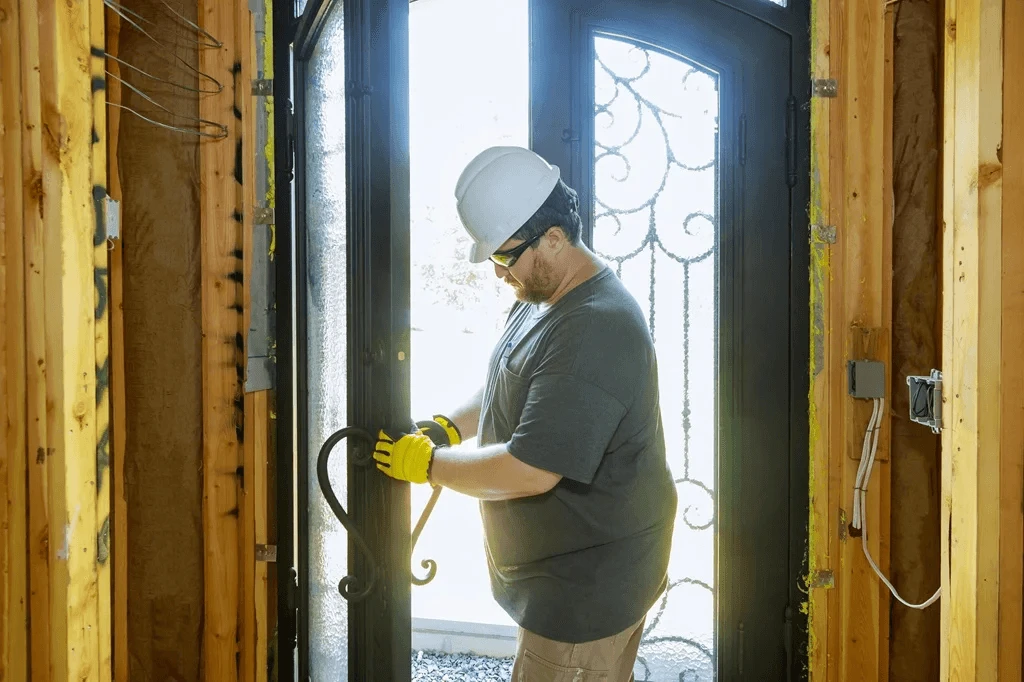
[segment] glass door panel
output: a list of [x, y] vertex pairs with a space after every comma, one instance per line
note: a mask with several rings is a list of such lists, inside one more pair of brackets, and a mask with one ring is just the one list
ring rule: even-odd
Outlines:
[[[510, 288], [494, 276], [492, 267], [467, 262], [469, 242], [455, 210], [454, 187], [463, 167], [479, 152], [490, 145], [529, 145], [528, 0], [423, 0], [410, 4], [410, 21], [411, 367], [412, 412], [415, 419], [424, 419], [462, 404], [483, 384], [487, 361], [514, 300]], [[445, 489], [419, 540], [411, 560], [415, 576], [426, 574], [419, 564], [426, 557], [437, 562], [437, 575], [429, 584], [412, 587], [413, 644], [463, 651], [476, 647], [472, 634], [495, 624], [511, 630], [515, 625], [491, 597], [483, 545], [478, 501]], [[431, 493], [429, 486], [412, 486], [412, 523], [416, 522]], [[422, 633], [429, 627], [433, 639]]]
[[[347, 425], [348, 413], [348, 321], [347, 317], [348, 283], [347, 253], [344, 30], [342, 2], [333, 4], [304, 71], [304, 128], [305, 158], [304, 187], [305, 233], [297, 236], [304, 240], [305, 268], [305, 339], [300, 322], [298, 344], [306, 349], [307, 428], [299, 430], [299, 438], [306, 438], [308, 506], [308, 526], [305, 534], [308, 544], [308, 638], [310, 675], [313, 680], [348, 680], [348, 603], [339, 592], [339, 583], [348, 570], [348, 534], [337, 520], [320, 491], [317, 475], [317, 458], [321, 447], [330, 434]], [[346, 505], [348, 494], [345, 446], [341, 444], [330, 461], [330, 477], [335, 494]]]
[[594, 250], [613, 267], [645, 311], [658, 353], [662, 409], [668, 458], [676, 481], [679, 501], [667, 591], [648, 616], [636, 669], [637, 680], [714, 680], [716, 555], [715, 518], [718, 333], [718, 124], [719, 108], [717, 75], [651, 46], [601, 35], [594, 37]]

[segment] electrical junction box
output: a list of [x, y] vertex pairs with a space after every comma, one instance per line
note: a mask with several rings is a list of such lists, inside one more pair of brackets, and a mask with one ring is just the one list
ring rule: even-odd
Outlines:
[[853, 360], [848, 362], [849, 393], [852, 397], [860, 399], [868, 399], [885, 398], [885, 378], [884, 363], [876, 361], [864, 360]]

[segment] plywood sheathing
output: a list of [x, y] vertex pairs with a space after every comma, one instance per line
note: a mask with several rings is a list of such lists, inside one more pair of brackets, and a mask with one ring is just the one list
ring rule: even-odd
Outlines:
[[[940, 525], [939, 504], [941, 472], [939, 438], [926, 427], [909, 421], [909, 391], [905, 379], [909, 375], [926, 375], [939, 366], [939, 210], [941, 98], [940, 63], [942, 3], [938, 0], [918, 0], [895, 4], [893, 131], [895, 219], [893, 229], [893, 323], [891, 388], [892, 400], [892, 494], [895, 501], [891, 506], [891, 581], [912, 604], [925, 601], [940, 586]], [[892, 609], [890, 646], [890, 679], [905, 682], [930, 682], [938, 678], [939, 630], [939, 605], [921, 611], [894, 604]]]
[[[122, 241], [125, 405], [124, 488], [127, 505], [127, 655], [131, 680], [200, 680], [203, 612], [202, 457], [202, 418], [198, 142], [196, 136], [165, 130], [122, 111], [116, 150], [122, 193], [123, 236]], [[194, 89], [199, 87], [198, 79], [136, 30], [122, 25], [119, 37], [119, 58], [162, 79]], [[193, 66], [198, 65], [198, 46], [163, 9], [160, 0], [126, 0], [126, 8], [156, 22], [155, 35], [178, 36], [175, 55]], [[197, 94], [122, 69], [121, 76], [176, 113], [191, 117], [199, 116]], [[139, 96], [126, 88], [121, 93], [124, 106], [159, 114]], [[176, 7], [188, 20], [197, 21], [196, 4], [182, 3]]]

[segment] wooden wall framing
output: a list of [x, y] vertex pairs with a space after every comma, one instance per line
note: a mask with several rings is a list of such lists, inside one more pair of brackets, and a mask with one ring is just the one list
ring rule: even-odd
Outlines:
[[[847, 396], [846, 362], [853, 359], [882, 360], [889, 373], [891, 336], [891, 221], [892, 217], [891, 164], [892, 21], [889, 5], [871, 0], [819, 0], [812, 3], [812, 79], [834, 78], [839, 84], [838, 97], [812, 99], [811, 304], [811, 530], [809, 590], [810, 625], [809, 664], [811, 680], [860, 681], [888, 679], [888, 592], [873, 572], [862, 553], [861, 539], [851, 533], [853, 489], [865, 430], [872, 410], [871, 404]], [[888, 567], [889, 489], [889, 409], [883, 414], [877, 462], [870, 476], [867, 511], [870, 553], [884, 572]], [[836, 230], [835, 244], [823, 237], [831, 226]]]
[[109, 593], [106, 466], [103, 445], [106, 429], [106, 253], [100, 196], [105, 196], [105, 98], [102, 74], [102, 1], [62, 3], [51, 0], [4, 0], [0, 5], [0, 37], [3, 114], [3, 276], [4, 302], [2, 348], [5, 403], [3, 481], [2, 617], [4, 637], [0, 645], [0, 669], [8, 680], [110, 680]]
[[943, 268], [943, 372], [944, 376], [942, 624], [940, 680], [1021, 680], [1022, 580], [1024, 421], [1024, 274], [1024, 230], [1021, 226], [1024, 199], [1020, 192], [1024, 163], [1024, 124], [1021, 89], [1011, 84], [1024, 67], [1024, 49], [1015, 38], [1024, 26], [1024, 14], [1019, 3], [1000, 0], [945, 0]]

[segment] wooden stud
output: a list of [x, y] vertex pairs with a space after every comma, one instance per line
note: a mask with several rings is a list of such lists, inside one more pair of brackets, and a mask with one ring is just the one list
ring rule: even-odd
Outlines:
[[15, 0], [0, 0], [0, 160], [0, 266], [0, 344], [4, 351], [0, 354], [1, 396], [0, 444], [5, 455], [0, 460], [0, 531], [0, 601], [0, 677], [11, 682], [28, 682], [28, 641], [27, 498], [27, 466], [25, 402], [25, 327], [22, 142], [20, 3]]
[[[1024, 230], [1024, 198], [1019, 191], [1003, 191], [1002, 196], [1001, 274], [1002, 278], [1001, 377], [1002, 387], [1000, 489], [1000, 530], [998, 603], [999, 607], [998, 668], [999, 682], [1022, 682], [1022, 622], [1024, 618], [1024, 512], [1024, 365]], [[1002, 182], [1004, 187], [1017, 188], [1024, 186], [1024, 92], [1018, 87], [1007, 85], [1003, 87]], [[1008, 40], [1006, 36], [1018, 36], [1024, 28], [1024, 3], [1007, 1], [1004, 5], [1003, 75], [1024, 73], [1024, 47], [1016, 40]]]
[[242, 317], [242, 260], [238, 252], [242, 249], [239, 191], [236, 181], [236, 145], [241, 144], [235, 112], [236, 90], [245, 91], [239, 81], [235, 2], [199, 2], [199, 24], [223, 43], [221, 48], [205, 48], [200, 51], [200, 69], [227, 84], [222, 93], [200, 97], [200, 117], [226, 125], [228, 137], [217, 140], [203, 139], [200, 144], [200, 177], [203, 400], [203, 499], [205, 610], [203, 640], [204, 679], [228, 682], [239, 678], [240, 596], [240, 478], [244, 475], [242, 445], [244, 402], [238, 369], [244, 361]]
[[[111, 456], [110, 470], [112, 503], [111, 541], [113, 612], [112, 638], [113, 678], [119, 682], [129, 680], [128, 649], [127, 531], [128, 527], [127, 504], [124, 485], [126, 422], [123, 295], [123, 263], [122, 240], [117, 238], [110, 253], [110, 332], [111, 336], [110, 375], [111, 431], [109, 444]], [[121, 104], [120, 66], [114, 59], [108, 59], [106, 67], [111, 76], [107, 78], [107, 99], [109, 103], [106, 114], [107, 146], [107, 172], [108, 194], [120, 204], [122, 199], [117, 152], [119, 132], [120, 110], [116, 105]], [[105, 34], [106, 52], [116, 57], [119, 53], [120, 18], [115, 12], [107, 11], [105, 15]]]
[[106, 101], [105, 6], [102, 0], [90, 0], [88, 4], [90, 13], [90, 47], [92, 79], [92, 131], [91, 135], [93, 220], [95, 348], [96, 391], [95, 396], [96, 424], [95, 430], [96, 502], [96, 552], [98, 591], [96, 623], [98, 634], [99, 682], [110, 682], [113, 674], [112, 645], [113, 632], [112, 621], [111, 507], [110, 430], [110, 319], [109, 252], [106, 236], [107, 158]]
[[958, 0], [945, 0], [943, 35], [944, 80], [943, 85], [943, 146], [942, 255], [943, 268], [941, 272], [942, 312], [942, 359], [945, 391], [942, 408], [941, 463], [942, 478], [940, 551], [941, 555], [940, 640], [940, 682], [947, 682], [950, 678], [950, 654], [951, 596], [950, 592], [951, 508], [953, 407], [951, 391], [953, 387], [950, 361], [953, 351], [953, 271], [951, 258], [954, 253], [953, 230], [955, 220], [953, 188], [956, 157], [954, 146], [956, 126], [957, 32]]
[[[832, 290], [831, 362], [833, 371], [832, 402], [831, 466], [835, 467], [832, 490], [838, 538], [837, 604], [833, 610], [837, 633], [830, 632], [831, 653], [835, 658], [834, 680], [878, 680], [883, 672], [881, 615], [885, 589], [863, 556], [860, 538], [851, 536], [847, 528], [852, 516], [853, 485], [859, 463], [847, 453], [860, 451], [867, 419], [844, 419], [848, 404], [845, 365], [853, 349], [844, 343], [847, 331], [859, 326], [885, 336], [884, 348], [888, 349], [888, 313], [891, 285], [885, 204], [890, 197], [881, 168], [890, 166], [885, 139], [886, 46], [888, 41], [884, 4], [862, 0], [834, 4], [832, 53], [841, 61], [837, 73], [842, 84], [832, 117], [832, 192], [835, 224], [842, 227], [838, 247], [833, 249], [832, 281], [841, 283]], [[888, 491], [888, 467], [879, 463], [871, 473], [866, 507], [869, 548], [879, 566], [887, 565], [880, 536], [889, 529], [882, 498]], [[879, 450], [887, 453], [888, 411], [883, 414]]]
[[46, 363], [47, 407], [47, 443], [53, 454], [47, 457], [47, 487], [50, 528], [50, 673], [53, 680], [98, 680], [101, 662], [97, 621], [99, 586], [97, 562], [96, 487], [96, 387], [94, 263], [95, 212], [92, 197], [91, 145], [93, 114], [90, 67], [90, 8], [84, 3], [60, 3], [53, 0], [39, 0], [40, 53], [52, 57], [41, 61], [44, 133], [47, 137], [43, 152], [44, 207], [49, 207], [49, 190], [54, 188], [58, 210], [44, 212]]
[[[819, 571], [835, 571], [829, 550], [834, 528], [831, 519], [829, 499], [829, 388], [832, 373], [827, 362], [828, 352], [827, 346], [830, 312], [829, 302], [831, 246], [810, 236], [810, 288], [810, 356], [809, 437], [811, 465], [809, 486], [810, 504], [808, 600], [809, 636], [808, 665], [811, 679], [822, 680], [826, 678], [830, 622], [828, 604], [835, 592], [833, 588], [813, 587]], [[829, 158], [829, 98], [814, 98], [811, 102], [811, 179], [810, 225], [830, 225]], [[811, 56], [813, 77], [831, 77], [829, 21], [830, 2], [812, 2]]]
[[[241, 644], [242, 652], [240, 677], [247, 682], [255, 682], [257, 673], [257, 630], [256, 611], [257, 597], [256, 524], [256, 498], [253, 486], [257, 471], [265, 465], [256, 450], [256, 432], [265, 429], [265, 424], [256, 420], [254, 394], [245, 394], [243, 458], [243, 466], [241, 548], [242, 594], [240, 599], [242, 632]], [[244, 347], [239, 358], [240, 366], [246, 367], [248, 354], [248, 334], [251, 311], [251, 290], [253, 210], [255, 203], [255, 118], [251, 95], [242, 87], [237, 87], [235, 93], [240, 151], [241, 175], [237, 188], [242, 217], [242, 266], [243, 278], [241, 293], [243, 302], [242, 329]], [[250, 83], [253, 77], [254, 38], [252, 17], [246, 1], [236, 0], [236, 35], [239, 70], [237, 83]]]
[[41, 69], [41, 54], [53, 54], [40, 43], [45, 38], [40, 26], [38, 0], [23, 0], [22, 5], [22, 75], [24, 122], [22, 165], [26, 177], [24, 199], [26, 321], [26, 370], [28, 479], [29, 493], [29, 570], [31, 625], [31, 671], [33, 679], [48, 680], [50, 673], [50, 573], [49, 470], [54, 448], [49, 439], [49, 421], [53, 418], [48, 409], [46, 322], [45, 316], [47, 260], [45, 215], [60, 215], [60, 190], [59, 171], [52, 165], [47, 175], [43, 160], [44, 129], [42, 115], [43, 93], [56, 93], [54, 68]]
[[978, 208], [979, 127], [981, 68], [981, 0], [956, 0], [953, 17], [947, 16], [947, 46], [952, 49], [954, 70], [946, 74], [953, 106], [952, 127], [947, 149], [953, 154], [951, 175], [947, 176], [946, 201], [951, 202], [945, 230], [944, 268], [946, 284], [943, 295], [950, 314], [944, 318], [944, 395], [950, 408], [942, 459], [949, 460], [948, 480], [944, 481], [943, 495], [948, 521], [949, 541], [942, 554], [950, 563], [943, 584], [944, 640], [948, 640], [944, 652], [948, 657], [945, 672], [949, 680], [973, 680], [977, 669], [978, 605], [978, 536], [979, 372], [978, 341], [980, 293], [979, 260], [981, 251]]
[[978, 516], [976, 525], [978, 536], [977, 622], [980, 629], [976, 647], [978, 679], [998, 679], [998, 610], [999, 586], [1000, 482], [1001, 360], [1002, 292], [1001, 269], [1002, 235], [1001, 223], [1002, 193], [1001, 163], [1003, 82], [1002, 39], [1003, 0], [982, 0], [980, 9], [979, 116], [979, 125], [974, 134], [980, 137], [978, 150], [979, 158], [976, 171], [978, 223], [978, 266], [976, 284], [979, 302], [977, 338], [978, 350], [978, 422], [977, 482]]

